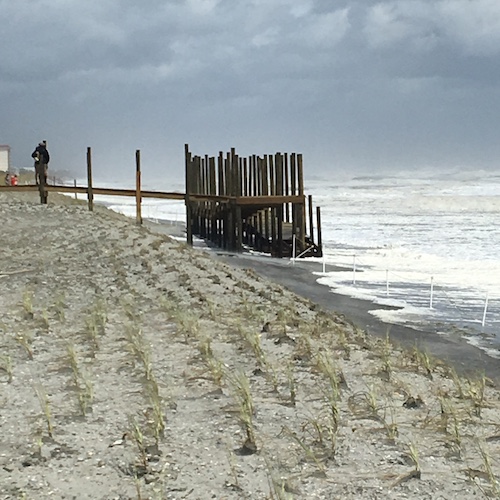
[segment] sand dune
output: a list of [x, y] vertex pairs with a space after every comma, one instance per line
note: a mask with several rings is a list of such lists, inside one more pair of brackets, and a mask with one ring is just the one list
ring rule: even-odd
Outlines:
[[90, 214], [84, 206], [52, 195], [48, 206], [38, 205], [34, 196], [0, 193], [0, 215], [2, 222], [0, 281], [0, 499], [70, 499], [400, 499], [466, 499], [499, 496], [500, 393], [485, 377], [459, 378], [453, 369], [421, 352], [398, 349], [387, 340], [373, 339], [343, 317], [322, 311], [318, 306], [246, 269], [232, 267], [212, 258], [209, 253], [191, 248], [100, 207]]

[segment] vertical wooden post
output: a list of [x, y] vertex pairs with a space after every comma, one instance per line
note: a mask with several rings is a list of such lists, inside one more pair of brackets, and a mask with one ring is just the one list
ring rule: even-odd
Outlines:
[[263, 249], [263, 214], [262, 210], [259, 210], [258, 215], [257, 229], [258, 237], [257, 246], [257, 250], [262, 251]]
[[275, 182], [274, 160], [274, 158], [270, 154], [268, 158], [269, 162], [269, 184], [270, 190], [269, 195], [273, 196], [276, 195]]
[[[288, 153], [284, 153], [284, 161], [283, 168], [284, 172], [285, 192], [284, 194], [287, 196], [290, 194], [289, 183], [288, 157]], [[287, 202], [285, 205], [285, 220], [288, 224], [290, 221], [289, 209], [289, 205]]]
[[[276, 250], [276, 209], [274, 206], [269, 209], [270, 225], [270, 241], [271, 253], [274, 257], [277, 255]], [[272, 154], [268, 155], [269, 169], [269, 195], [273, 196], [276, 195], [275, 176], [274, 162], [274, 158]]]
[[243, 248], [242, 233], [243, 229], [243, 225], [241, 209], [241, 205], [236, 204], [235, 209], [236, 226], [235, 249], [237, 252], [241, 252]]
[[235, 148], [231, 148], [231, 161], [229, 167], [231, 174], [231, 194], [234, 196], [240, 196], [239, 189], [239, 176], [238, 165], [239, 163], [238, 156]]
[[[290, 154], [290, 193], [293, 197], [297, 195], [297, 183], [296, 181], [297, 177], [296, 162], [295, 153]], [[298, 238], [299, 235], [297, 230], [299, 222], [298, 223], [297, 204], [292, 202], [292, 235]]]
[[141, 201], [142, 203], [141, 194], [141, 169], [140, 150], [136, 150], [136, 223], [141, 226], [142, 222], [142, 212]]
[[309, 219], [309, 224], [310, 236], [311, 244], [315, 245], [314, 244], [314, 240], [313, 221], [313, 208], [312, 195], [309, 195], [308, 198]]
[[[197, 155], [193, 157], [190, 163], [190, 194], [200, 194], [200, 169], [201, 157]], [[192, 218], [193, 222], [192, 231], [193, 234], [199, 234], [201, 225], [200, 212], [200, 203], [196, 201], [192, 201], [190, 202], [192, 209]]]
[[[283, 204], [281, 204], [276, 208], [277, 216], [277, 236], [278, 256], [279, 258], [283, 257]], [[275, 157], [276, 177], [276, 189], [275, 191], [276, 195], [283, 195], [283, 158], [281, 153], [276, 153]]]
[[[216, 242], [217, 234], [217, 224], [216, 213], [217, 209], [216, 202], [212, 201], [210, 203], [210, 215], [211, 219], [210, 226], [210, 239], [212, 242]], [[216, 181], [215, 158], [210, 156], [209, 161], [209, 172], [210, 186], [209, 195], [216, 195]]]
[[239, 184], [238, 185], [239, 187], [238, 196], [243, 196], [244, 194], [244, 185], [246, 181], [244, 178], [244, 166], [243, 168], [245, 158], [239, 157], [238, 158], [238, 180]]
[[270, 228], [270, 221], [271, 213], [272, 213], [270, 209], [265, 209], [264, 216], [264, 228], [265, 242], [265, 246], [264, 251], [267, 251], [266, 252], [270, 250], [269, 246]]
[[217, 184], [216, 177], [215, 157], [210, 157], [209, 160], [209, 167], [208, 165], [209, 171], [209, 194], [212, 195], [216, 195]]
[[[226, 213], [227, 207], [223, 204], [219, 204], [218, 211], [218, 218], [219, 222], [218, 231], [218, 247], [225, 248], [224, 234], [226, 222]], [[225, 192], [224, 164], [223, 154], [220, 150], [218, 158], [218, 195], [223, 197], [226, 193]]]
[[189, 145], [185, 143], [185, 188], [186, 192], [185, 196], [186, 214], [186, 241], [188, 245], [193, 245], [192, 218], [192, 210], [190, 198], [191, 189], [191, 185], [190, 176], [192, 168], [191, 167], [192, 160], [191, 159], [191, 154], [189, 151]]
[[292, 153], [290, 157], [290, 185], [291, 195], [297, 195], [296, 176], [296, 154]]
[[[212, 206], [211, 202], [205, 202], [205, 214], [206, 222], [205, 220], [206, 232], [206, 238], [210, 239], [211, 230], [212, 212]], [[210, 195], [211, 193], [211, 183], [210, 160], [208, 155], [205, 155], [205, 194]]]
[[[74, 180], [74, 185], [75, 189], [77, 186], [77, 182], [75, 178]], [[77, 197], [76, 189], [75, 191], [75, 200], [79, 199]]]
[[[226, 249], [230, 249], [231, 234], [233, 230], [232, 217], [232, 203], [224, 204], [224, 215], [223, 242], [223, 247]], [[226, 153], [226, 155], [223, 161], [224, 166], [225, 192], [225, 196], [231, 196], [231, 178], [229, 170], [230, 158], [230, 153]]]
[[243, 169], [242, 173], [243, 187], [243, 196], [248, 196], [248, 162], [251, 158], [244, 158], [243, 161]]
[[232, 194], [236, 199], [232, 206], [232, 215], [233, 221], [232, 240], [231, 245], [233, 250], [240, 252], [242, 249], [242, 226], [241, 207], [238, 202], [238, 199], [241, 195], [240, 166], [239, 157], [236, 153], [235, 148], [231, 148], [230, 155], [230, 168], [232, 188]]
[[322, 242], [321, 220], [321, 214], [320, 207], [316, 207], [317, 228], [317, 239], [318, 243], [317, 244], [319, 253], [318, 257], [323, 255]]
[[262, 195], [266, 196], [269, 194], [268, 179], [268, 156], [264, 155], [262, 163], [262, 176], [263, 180], [262, 185], [263, 183], [263, 188]]
[[230, 168], [231, 162], [231, 157], [230, 152], [226, 152], [226, 157], [224, 163], [225, 166], [224, 170], [224, 174], [226, 186], [226, 194], [229, 196], [233, 195], [232, 190], [232, 180]]
[[276, 153], [275, 157], [276, 175], [276, 194], [279, 195], [283, 195], [283, 157], [281, 153]]
[[[208, 156], [205, 154], [204, 158], [200, 158], [199, 171], [200, 181], [199, 190], [199, 194], [207, 194], [206, 185], [207, 187], [207, 176]], [[199, 228], [199, 233], [202, 238], [206, 238], [207, 234], [207, 213], [206, 209], [207, 203], [205, 202], [198, 203], [198, 208], [200, 221]]]
[[87, 189], [88, 197], [88, 205], [89, 211], [93, 211], [94, 205], [93, 203], [94, 199], [92, 183], [92, 166], [91, 153], [91, 149], [89, 146], [87, 149], [87, 177], [88, 185]]
[[219, 151], [218, 162], [218, 196], [222, 196], [226, 195], [225, 185], [224, 168], [224, 164], [223, 153]]
[[298, 195], [302, 197], [300, 208], [300, 213], [299, 217], [298, 226], [299, 231], [298, 238], [301, 246], [300, 250], [301, 252], [305, 250], [305, 203], [304, 190], [303, 173], [303, 169], [302, 154], [297, 154], [297, 169], [298, 191]]
[[262, 193], [262, 166], [260, 158], [256, 155], [252, 155], [251, 163], [252, 167], [253, 177], [252, 189], [250, 191], [250, 196], [261, 195]]
[[209, 158], [206, 154], [204, 159], [203, 166], [203, 188], [202, 193], [205, 194], [210, 194], [209, 189]]
[[262, 172], [260, 166], [260, 158], [256, 155], [252, 155], [252, 161], [253, 181], [251, 193], [255, 196], [260, 196], [262, 193]]
[[257, 188], [256, 193], [257, 191], [257, 196], [261, 196], [263, 191], [262, 184], [262, 166], [263, 160], [261, 157], [257, 156], [256, 161], [256, 176]]

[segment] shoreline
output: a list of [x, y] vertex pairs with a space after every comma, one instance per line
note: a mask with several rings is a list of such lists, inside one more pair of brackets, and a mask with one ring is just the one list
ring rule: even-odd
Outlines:
[[[459, 372], [470, 374], [483, 374], [500, 384], [500, 360], [489, 355], [481, 348], [473, 345], [461, 337], [453, 337], [449, 334], [440, 334], [437, 330], [417, 329], [403, 325], [384, 322], [369, 312], [375, 308], [372, 301], [354, 298], [331, 291], [330, 287], [317, 283], [317, 277], [311, 268], [314, 264], [296, 261], [294, 266], [288, 265], [288, 261], [279, 262], [279, 259], [265, 258], [244, 254], [234, 254], [216, 251], [217, 258], [239, 267], [250, 267], [260, 275], [284, 286], [301, 296], [308, 299], [329, 311], [343, 315], [356, 326], [379, 338], [384, 338], [389, 330], [390, 340], [410, 350], [416, 345], [419, 349], [423, 349], [433, 356], [445, 362], [453, 364]], [[395, 309], [396, 307], [377, 304], [376, 309]]]

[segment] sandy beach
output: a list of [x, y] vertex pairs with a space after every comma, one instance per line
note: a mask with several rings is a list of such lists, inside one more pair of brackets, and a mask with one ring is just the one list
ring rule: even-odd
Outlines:
[[460, 339], [441, 339], [429, 332], [408, 332], [402, 327], [388, 329], [354, 302], [342, 304], [318, 286], [306, 266], [287, 267], [279, 263], [193, 249], [152, 227], [138, 227], [134, 221], [98, 206], [90, 214], [85, 205], [51, 194], [47, 207], [28, 194], [0, 193], [0, 213], [2, 222], [0, 286], [0, 499], [444, 499], [499, 498], [500, 398], [497, 363]]

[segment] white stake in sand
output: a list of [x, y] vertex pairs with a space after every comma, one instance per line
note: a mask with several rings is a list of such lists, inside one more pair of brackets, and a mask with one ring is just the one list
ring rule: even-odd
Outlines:
[[487, 312], [488, 304], [488, 292], [487, 292], [485, 300], [484, 310], [483, 314], [482, 323], [482, 327], [486, 326], [485, 325], [486, 316]]
[[389, 297], [389, 271], [390, 270], [386, 269], [386, 296]]
[[296, 244], [296, 238], [295, 233], [292, 237], [292, 263], [294, 266], [295, 262]]
[[356, 254], [354, 254], [353, 257], [353, 280], [352, 282], [354, 286], [356, 283]]
[[430, 296], [430, 303], [429, 308], [432, 309], [433, 309], [433, 286], [434, 288], [433, 282], [433, 278], [431, 275], [431, 279]]
[[326, 273], [326, 263], [325, 252], [323, 248], [322, 263], [322, 272], [324, 276]]

